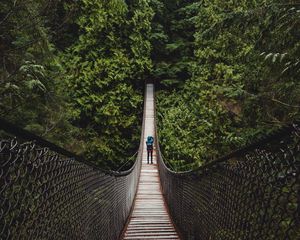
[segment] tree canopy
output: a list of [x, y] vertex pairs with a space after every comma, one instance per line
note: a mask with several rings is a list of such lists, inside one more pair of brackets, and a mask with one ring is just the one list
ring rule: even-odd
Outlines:
[[[299, 118], [300, 97], [299, 64], [300, 14], [299, 5], [292, 1], [243, 1], [233, 2], [215, 0], [213, 1], [180, 1], [170, 9], [168, 0], [164, 2], [165, 9], [170, 17], [165, 26], [168, 41], [164, 43], [164, 52], [172, 51], [172, 57], [167, 62], [158, 58], [157, 65], [170, 64], [171, 73], [157, 77], [163, 87], [158, 96], [158, 111], [160, 136], [163, 152], [177, 170], [183, 170], [198, 166], [227, 153], [283, 125], [290, 123]], [[161, 72], [163, 68], [157, 68]]]
[[137, 151], [140, 136], [144, 82], [149, 78], [156, 82], [158, 127], [161, 147], [166, 159], [175, 170], [184, 170], [197, 167], [299, 118], [300, 98], [300, 6], [296, 1], [268, 0], [229, 1], [215, 0], [107, 0], [103, 1], [81, 0], [37, 0], [8, 0], [0, 2], [0, 116], [89, 159], [104, 168], [117, 169]]

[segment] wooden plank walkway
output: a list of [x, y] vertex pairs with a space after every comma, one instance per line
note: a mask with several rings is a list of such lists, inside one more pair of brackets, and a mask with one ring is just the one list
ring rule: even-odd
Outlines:
[[[132, 214], [123, 237], [124, 240], [149, 239], [180, 239], [169, 216], [163, 197], [161, 189], [156, 156], [156, 148], [153, 152], [153, 164], [147, 164], [147, 151], [144, 146], [142, 161], [141, 174], [136, 197]], [[145, 125], [144, 144], [146, 141], [148, 135], [155, 137], [154, 123], [154, 89], [153, 84], [147, 84], [146, 94], [145, 121]]]

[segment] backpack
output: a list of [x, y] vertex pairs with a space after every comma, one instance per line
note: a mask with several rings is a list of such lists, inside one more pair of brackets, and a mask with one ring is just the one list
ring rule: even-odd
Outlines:
[[154, 140], [152, 136], [148, 136], [147, 139], [146, 143], [147, 147], [148, 150], [152, 150], [153, 148], [153, 144]]

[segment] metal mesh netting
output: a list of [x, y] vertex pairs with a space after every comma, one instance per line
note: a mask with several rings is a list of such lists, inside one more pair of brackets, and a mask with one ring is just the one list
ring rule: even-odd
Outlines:
[[159, 167], [163, 191], [173, 219], [185, 239], [219, 240], [252, 239], [266, 240], [273, 239], [289, 239], [293, 240], [300, 239], [300, 129], [296, 124], [291, 127], [283, 129], [279, 132], [273, 134], [257, 143], [240, 150], [204, 166], [193, 172], [177, 173], [173, 172], [166, 167], [159, 151]]
[[18, 136], [27, 142], [20, 143], [16, 138], [0, 139], [0, 239], [62, 239], [101, 240], [118, 239], [129, 215], [134, 199], [137, 188], [140, 173], [143, 144], [145, 120], [143, 116], [141, 139], [137, 156], [134, 164], [129, 170], [121, 172], [103, 171], [93, 164], [47, 141], [0, 118], [0, 128], [11, 135]]
[[[5, 139], [0, 137], [0, 239], [57, 239], [106, 240], [119, 238], [130, 213], [136, 192], [141, 169], [144, 134], [145, 118], [143, 115], [142, 129], [140, 145], [134, 165], [129, 170], [120, 172], [106, 171], [101, 170], [95, 165], [40, 137], [35, 135], [12, 124], [0, 118], [0, 128], [6, 134], [18, 137]], [[28, 142], [19, 142], [19, 138]], [[127, 161], [118, 171], [126, 165]]]
[[45, 148], [41, 148], [33, 143], [20, 144], [13, 139], [8, 141], [4, 140], [0, 141], [0, 159], [1, 163], [0, 182], [0, 196], [1, 202], [0, 209], [0, 239], [117, 239], [127, 219], [135, 195], [140, 169], [140, 153], [134, 167], [126, 174], [106, 174], [84, 163], [60, 155]]

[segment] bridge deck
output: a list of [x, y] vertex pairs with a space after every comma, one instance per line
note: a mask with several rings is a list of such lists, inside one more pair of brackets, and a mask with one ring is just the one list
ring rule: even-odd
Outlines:
[[[153, 164], [147, 164], [147, 150], [144, 148], [143, 152], [141, 174], [136, 197], [132, 214], [123, 237], [124, 240], [147, 239], [179, 239], [178, 235], [167, 211], [166, 205], [163, 198], [160, 185], [160, 181], [157, 164], [156, 154], [156, 150], [153, 151]], [[147, 84], [146, 94], [145, 121], [145, 126], [144, 143], [148, 135], [155, 136], [154, 123], [154, 89], [153, 84]]]

